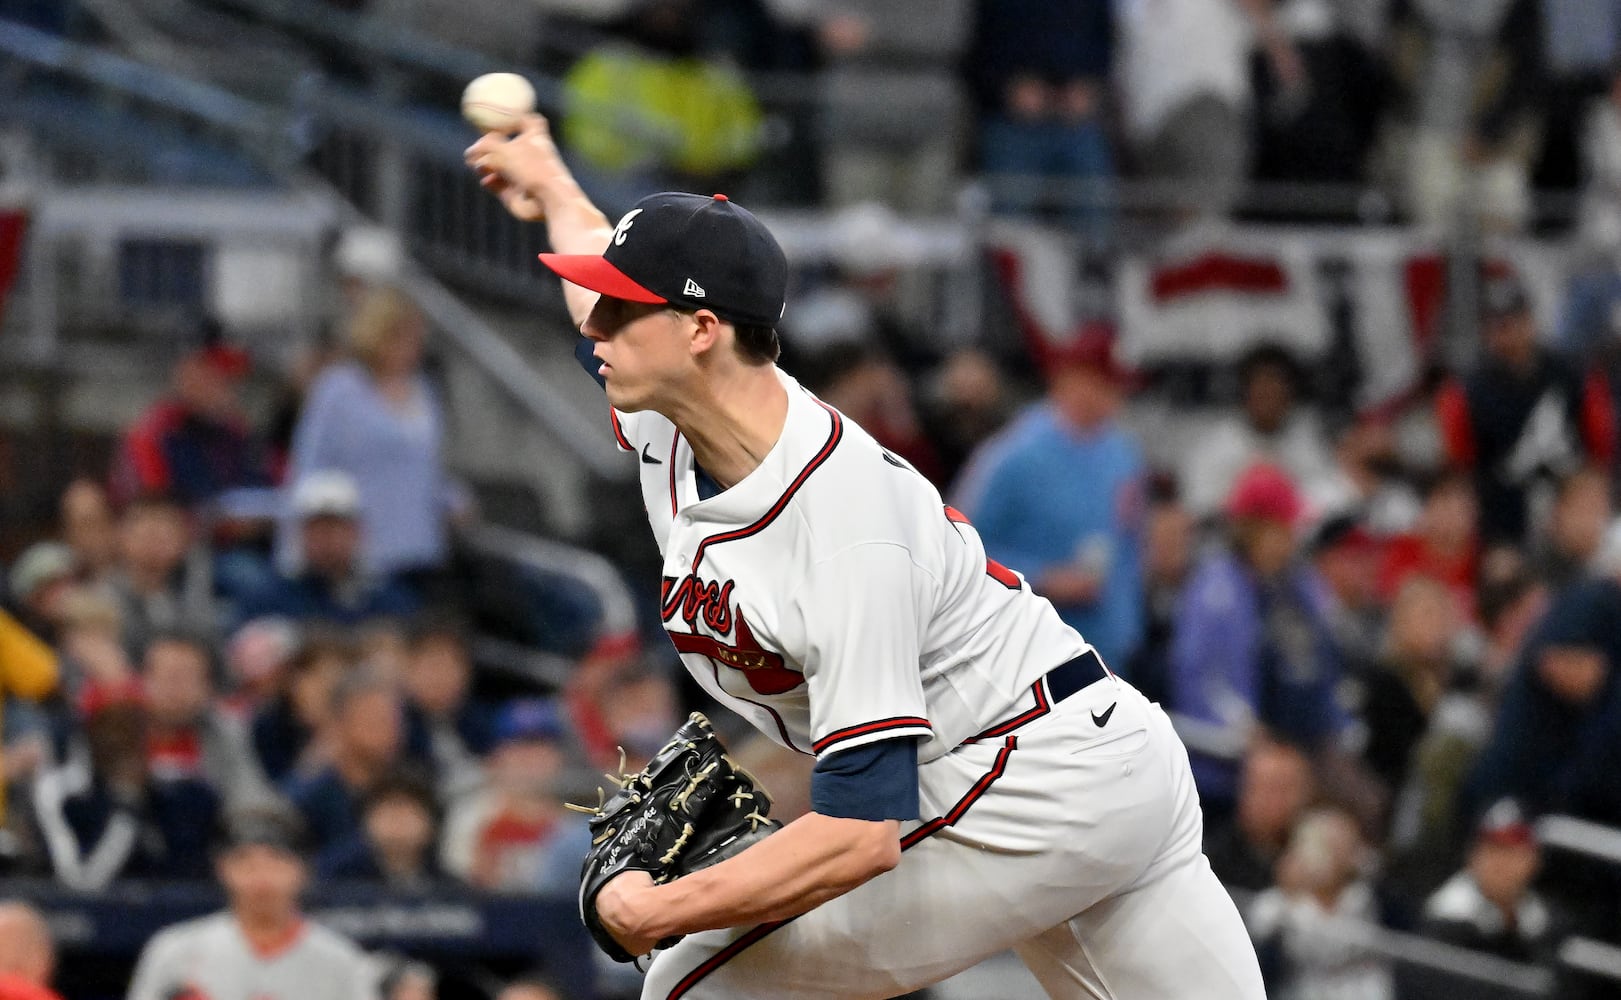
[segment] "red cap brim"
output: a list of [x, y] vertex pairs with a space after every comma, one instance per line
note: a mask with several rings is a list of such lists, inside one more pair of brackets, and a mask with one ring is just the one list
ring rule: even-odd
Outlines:
[[586, 255], [543, 253], [538, 255], [542, 264], [568, 282], [604, 295], [635, 302], [651, 304], [667, 303], [667, 299], [641, 286], [600, 255]]

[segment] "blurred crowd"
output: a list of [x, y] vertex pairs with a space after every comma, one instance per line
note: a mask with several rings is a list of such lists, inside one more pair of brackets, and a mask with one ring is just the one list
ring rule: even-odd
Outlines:
[[[1120, 210], [1187, 218], [1311, 211], [1289, 195], [1291, 184], [1345, 185], [1382, 191], [1392, 214], [1427, 225], [1473, 224], [1513, 232], [1538, 222], [1532, 192], [1563, 194], [1563, 219], [1579, 190], [1610, 209], [1583, 224], [1612, 244], [1621, 236], [1614, 205], [1621, 136], [1621, 9], [1609, 0], [1491, 0], [1463, 5], [1429, 0], [979, 0], [615, 0], [603, 3], [541, 0], [513, 21], [494, 5], [351, 0], [340, 6], [409, 23], [561, 78], [567, 102], [558, 131], [591, 186], [611, 203], [652, 188], [704, 189], [762, 177], [750, 169], [784, 162], [763, 197], [839, 207], [869, 200], [920, 213], [948, 208], [964, 177], [982, 178], [1002, 211], [1040, 214], [1093, 241], [1107, 241]], [[1365, 207], [1351, 197], [1332, 210], [1350, 218]], [[1247, 184], [1273, 184], [1247, 200]]]
[[[1609, 246], [1621, 239], [1621, 90], [1616, 73], [1621, 13], [1610, 0], [1076, 0], [539, 0], [516, 6], [496, 0], [325, 0], [338, 15], [368, 16], [560, 83], [559, 132], [589, 190], [620, 211], [649, 188], [728, 189], [753, 201], [841, 206], [874, 201], [917, 213], [948, 209], [967, 178], [984, 179], [998, 208], [1061, 220], [1086, 239], [1107, 241], [1122, 209], [1181, 219], [1231, 214], [1357, 217], [1370, 207], [1361, 192], [1378, 191], [1385, 215], [1446, 227], [1465, 222], [1501, 232], [1572, 218]], [[389, 91], [446, 112], [455, 105], [449, 82], [382, 71], [384, 60], [266, 7], [220, 0], [137, 0], [115, 15], [100, 3], [0, 0], [0, 15], [179, 66], [256, 99], [278, 101], [309, 74]], [[1351, 194], [1316, 205], [1299, 197], [1301, 184], [1350, 186]], [[1542, 213], [1534, 193], [1556, 195]]]
[[[1281, 329], [1211, 376], [1232, 392], [1170, 435], [1152, 417], [1166, 371], [1128, 368], [1109, 322], [1080, 322], [1072, 335], [946, 346], [924, 324], [885, 209], [849, 216], [861, 234], [837, 263], [801, 276], [783, 325], [785, 368], [929, 477], [978, 527], [991, 557], [1022, 573], [1118, 672], [1168, 709], [1193, 757], [1213, 868], [1241, 901], [1276, 997], [1386, 1000], [1397, 995], [1391, 959], [1345, 928], [1404, 930], [1515, 961], [1550, 965], [1568, 934], [1621, 944], [1621, 874], [1545, 848], [1537, 821], [1551, 814], [1621, 828], [1621, 527], [1615, 507], [1621, 364], [1621, 5], [1611, 0], [844, 0], [538, 0], [515, 13], [507, 0], [327, 0], [557, 77], [568, 97], [554, 124], [572, 164], [609, 211], [656, 188], [753, 191], [764, 204], [882, 205], [917, 214], [947, 209], [966, 175], [983, 179], [994, 209], [1106, 245], [1124, 210], [1145, 207], [1177, 223], [1235, 214], [1290, 215], [1287, 198], [1244, 204], [1253, 182], [1372, 185], [1409, 221], [1519, 233], [1537, 222], [1532, 191], [1568, 195], [1581, 244], [1547, 304], [1517, 269], [1494, 259], [1447, 293], [1464, 339], [1426, 345], [1428, 375], [1376, 409], [1319, 391], [1338, 376]], [[569, 892], [584, 848], [585, 824], [562, 806], [594, 795], [593, 771], [637, 768], [692, 706], [659, 653], [594, 628], [589, 608], [545, 579], [470, 559], [457, 537], [481, 515], [445, 464], [446, 409], [424, 356], [426, 326], [406, 295], [381, 287], [355, 291], [337, 343], [316, 346], [286, 375], [268, 419], [251, 419], [241, 391], [255, 363], [220, 329], [203, 324], [162, 395], [122, 437], [111, 462], [64, 483], [55, 533], [9, 561], [0, 631], [0, 873], [43, 874], [77, 890], [101, 890], [125, 878], [222, 878], [236, 919], [274, 939], [308, 880], [358, 880], [401, 891]], [[493, 628], [568, 660], [562, 684], [515, 683], [479, 662], [477, 636]], [[801, 809], [794, 766], [750, 746], [786, 817]], [[0, 0], [0, 13], [46, 23], [62, 5]], [[316, 51], [333, 75], [366, 78], [355, 52]], [[509, 1000], [541, 1000], [551, 987], [536, 980]], [[1074, 271], [1027, 278], [1069, 288]], [[391, 985], [420, 989], [406, 968]]]
[[[341, 345], [319, 351], [262, 426], [243, 399], [252, 360], [207, 322], [173, 369], [168, 389], [122, 434], [108, 468], [66, 482], [52, 536], [22, 549], [6, 568], [5, 610], [0, 612], [0, 763], [0, 876], [43, 875], [72, 890], [103, 892], [127, 879], [222, 879], [236, 893], [223, 860], [239, 846], [268, 846], [298, 871], [267, 870], [291, 901], [310, 882], [369, 884], [416, 896], [468, 891], [546, 895], [571, 893], [588, 840], [584, 819], [563, 806], [594, 797], [593, 772], [638, 766], [676, 727], [678, 699], [662, 660], [645, 657], [635, 636], [603, 634], [589, 604], [556, 594], [545, 577], [479, 563], [457, 544], [459, 528], [477, 516], [467, 494], [444, 470], [442, 406], [421, 361], [425, 326], [406, 296], [384, 286], [357, 293]], [[565, 684], [481, 670], [474, 646], [491, 629], [527, 648], [549, 649], [570, 667]], [[177, 996], [167, 982], [153, 987], [152, 998]]]

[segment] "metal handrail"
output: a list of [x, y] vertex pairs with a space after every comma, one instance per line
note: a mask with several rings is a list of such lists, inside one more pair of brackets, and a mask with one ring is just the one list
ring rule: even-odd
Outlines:
[[1567, 966], [1582, 972], [1621, 983], [1621, 949], [1603, 942], [1580, 936], [1572, 936], [1561, 944], [1558, 954], [1560, 961]]
[[[1416, 934], [1398, 931], [1347, 917], [1327, 916], [1324, 921], [1343, 939], [1389, 959], [1429, 969], [1472, 982], [1502, 986], [1532, 996], [1552, 996], [1555, 983], [1555, 973], [1548, 968], [1514, 961]], [[1228, 890], [1241, 910], [1246, 910], [1259, 893], [1230, 890]]]
[[[445, 43], [386, 19], [297, 0], [215, 0], [220, 3], [270, 22], [297, 29], [341, 45], [351, 51], [455, 79], [467, 80], [484, 73], [513, 68], [485, 54]], [[560, 105], [561, 89], [555, 81], [530, 73], [524, 73], [536, 89], [537, 100], [543, 107]]]
[[[209, 84], [186, 79], [134, 61], [0, 19], [0, 52], [32, 65], [76, 76], [114, 91], [155, 100], [221, 128], [249, 143], [273, 139], [282, 146], [292, 145], [286, 120], [265, 107]], [[406, 290], [452, 344], [538, 422], [552, 430], [565, 448], [597, 474], [614, 481], [627, 478], [626, 467], [606, 448], [592, 447], [601, 438], [591, 421], [551, 394], [525, 361], [484, 319], [454, 296], [423, 268], [407, 261], [402, 274]], [[454, 136], [432, 130], [395, 109], [373, 104], [369, 121], [376, 134], [386, 134], [443, 163], [460, 163]], [[320, 191], [353, 220], [358, 222], [362, 215], [324, 182], [279, 156], [270, 168], [296, 189]], [[365, 118], [355, 104], [343, 105], [356, 119]]]
[[475, 548], [490, 554], [519, 560], [544, 571], [562, 572], [584, 583], [593, 590], [601, 604], [601, 635], [606, 636], [626, 635], [636, 632], [637, 618], [634, 600], [629, 589], [611, 562], [598, 554], [569, 545], [542, 538], [497, 525], [485, 523], [468, 530], [467, 539]]
[[140, 62], [43, 32], [8, 20], [0, 19], [0, 53], [36, 66], [73, 75], [120, 92], [152, 101], [253, 140], [285, 139], [288, 135], [286, 117], [272, 109], [207, 83], [172, 74], [159, 72]]
[[1621, 866], [1621, 829], [1565, 815], [1548, 815], [1537, 819], [1536, 830], [1539, 840], [1544, 846], [1579, 854]]

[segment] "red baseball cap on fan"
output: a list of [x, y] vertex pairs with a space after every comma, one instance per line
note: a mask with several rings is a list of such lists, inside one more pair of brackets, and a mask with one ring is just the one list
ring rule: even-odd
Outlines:
[[1229, 518], [1267, 520], [1281, 522], [1292, 526], [1297, 523], [1304, 509], [1304, 504], [1298, 489], [1288, 474], [1274, 465], [1262, 463], [1250, 466], [1237, 478], [1227, 498], [1226, 511]]
[[1088, 369], [1115, 383], [1124, 385], [1131, 381], [1131, 373], [1115, 358], [1115, 332], [1106, 324], [1088, 324], [1068, 341], [1043, 345], [1040, 358], [1046, 375], [1050, 378], [1059, 371], [1068, 368]]

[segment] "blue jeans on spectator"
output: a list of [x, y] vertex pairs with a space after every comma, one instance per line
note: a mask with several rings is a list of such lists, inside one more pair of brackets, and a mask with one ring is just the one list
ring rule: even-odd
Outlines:
[[[1089, 241], [1098, 245], [1108, 241], [1114, 216], [1113, 157], [1105, 131], [1095, 118], [1072, 124], [1048, 120], [1031, 121], [992, 116], [982, 121], [980, 139], [981, 166], [991, 181], [994, 208], [1000, 212], [1029, 215], [1048, 207]], [[1057, 181], [1067, 188], [1054, 196], [1047, 181]]]

